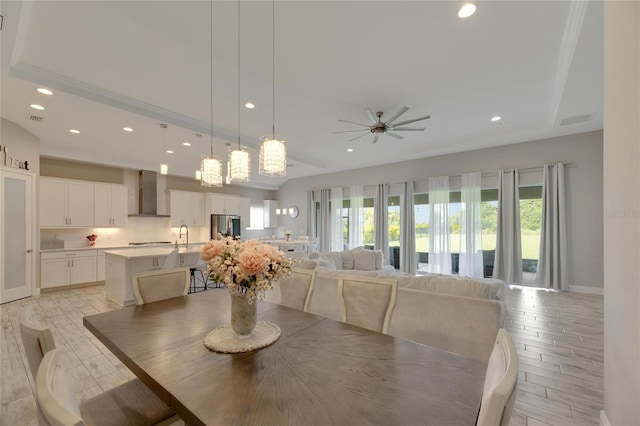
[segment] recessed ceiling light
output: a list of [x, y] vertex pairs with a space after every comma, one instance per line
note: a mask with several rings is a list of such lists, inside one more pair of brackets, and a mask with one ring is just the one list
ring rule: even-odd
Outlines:
[[38, 88], [37, 91], [42, 94], [47, 95], [53, 95], [53, 92], [50, 90], [46, 88]]
[[183, 145], [188, 147], [191, 146], [191, 143], [187, 142], [183, 142]]
[[71, 133], [78, 134], [81, 132], [78, 130], [74, 129], [70, 129], [69, 132]]
[[45, 107], [42, 106], [37, 104], [31, 104], [30, 107], [37, 110], [45, 110]]
[[500, 121], [502, 117], [500, 116], [496, 116], [498, 115], [494, 116], [491, 119], [492, 122], [495, 122]]
[[130, 127], [123, 127], [123, 130], [129, 132], [133, 132], [133, 129]]
[[476, 10], [476, 6], [472, 3], [465, 3], [460, 9], [457, 15], [461, 18], [465, 18], [469, 17], [474, 14]]
[[251, 109], [255, 108], [255, 105], [253, 103], [249, 102], [247, 102], [246, 104], [245, 102], [245, 107], [249, 109]]
[[174, 152], [173, 150], [166, 150], [166, 153], [171, 154], [175, 153]]
[[348, 147], [347, 152], [352, 152], [355, 150], [353, 148], [349, 148]]

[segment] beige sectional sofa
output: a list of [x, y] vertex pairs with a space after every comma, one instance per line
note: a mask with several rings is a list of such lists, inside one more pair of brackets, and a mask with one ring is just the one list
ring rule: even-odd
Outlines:
[[[282, 295], [280, 286], [276, 284], [275, 290], [267, 293], [267, 300], [277, 303], [281, 303], [338, 321], [342, 320], [341, 302], [338, 293], [339, 276], [350, 276], [397, 279], [398, 283], [396, 302], [389, 325], [389, 334], [453, 352], [484, 362], [488, 361], [499, 328], [505, 325], [506, 308], [501, 298], [503, 283], [497, 280], [489, 280], [481, 281], [442, 275], [412, 276], [401, 274], [384, 274], [379, 271], [346, 270], [334, 270], [316, 267], [311, 290], [307, 297], [296, 296], [299, 300], [293, 304], [289, 295]], [[296, 281], [308, 283], [309, 270], [297, 275], [294, 269], [294, 279], [282, 288], [290, 288]]]
[[384, 258], [381, 250], [369, 250], [362, 247], [358, 247], [353, 249], [337, 252], [330, 252], [322, 253], [314, 252], [310, 253], [308, 258], [317, 261], [319, 267], [323, 267], [328, 269], [341, 270], [347, 270], [380, 271], [388, 273], [394, 273], [395, 269], [392, 265], [384, 265]]

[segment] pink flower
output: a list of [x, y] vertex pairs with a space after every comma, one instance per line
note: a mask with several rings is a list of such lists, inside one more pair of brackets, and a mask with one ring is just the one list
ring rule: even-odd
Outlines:
[[245, 275], [250, 276], [255, 275], [259, 273], [268, 266], [269, 260], [259, 246], [251, 247], [244, 250], [239, 256], [238, 261]]
[[211, 240], [205, 244], [201, 251], [201, 257], [204, 261], [208, 262], [215, 257], [219, 256], [223, 253], [224, 249], [225, 242], [222, 240]]

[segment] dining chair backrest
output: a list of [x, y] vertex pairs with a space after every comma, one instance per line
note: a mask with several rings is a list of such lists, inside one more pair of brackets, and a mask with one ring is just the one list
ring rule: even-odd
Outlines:
[[173, 249], [166, 258], [164, 263], [161, 269], [173, 269], [179, 267], [178, 256], [178, 249]]
[[21, 338], [33, 377], [35, 378], [39, 367], [43, 357], [47, 352], [56, 348], [54, 340], [50, 329], [39, 321], [32, 306], [28, 306], [22, 310], [19, 317]]
[[280, 294], [280, 304], [300, 311], [304, 310], [308, 303], [310, 294], [313, 290], [313, 284], [315, 280], [315, 271], [303, 269], [292, 268], [292, 274], [291, 278], [279, 279]]
[[188, 294], [190, 282], [190, 269], [187, 267], [185, 268], [163, 269], [144, 272], [133, 275], [133, 290], [135, 299], [138, 305], [186, 295]]
[[480, 411], [478, 417], [477, 426], [508, 426], [517, 392], [518, 364], [518, 356], [514, 343], [505, 329], [499, 329], [493, 350], [489, 359], [485, 380]]
[[397, 290], [397, 280], [367, 277], [342, 275], [339, 279], [338, 286], [338, 295], [341, 301], [342, 317], [343, 322], [387, 334], [392, 311], [395, 305]]
[[80, 415], [80, 409], [73, 390], [65, 372], [59, 365], [59, 357], [58, 350], [54, 349], [46, 353], [42, 360], [36, 376], [36, 398], [39, 406], [44, 416], [51, 426], [80, 426], [85, 424]]

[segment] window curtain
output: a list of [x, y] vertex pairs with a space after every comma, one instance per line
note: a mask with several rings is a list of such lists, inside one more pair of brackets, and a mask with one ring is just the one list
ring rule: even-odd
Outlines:
[[519, 197], [519, 173], [517, 169], [509, 171], [499, 171], [499, 194], [498, 217], [496, 247], [493, 275], [494, 278], [501, 279], [508, 283], [522, 284], [522, 266], [520, 220]]
[[350, 206], [349, 229], [349, 247], [352, 248], [358, 247], [363, 245], [363, 236], [364, 214], [363, 202], [364, 198], [364, 186], [350, 186]]
[[382, 250], [383, 256], [387, 256], [389, 251], [388, 246], [388, 212], [387, 208], [388, 202], [388, 184], [379, 184], [376, 193], [374, 211], [374, 233], [375, 249]]
[[307, 228], [306, 232], [309, 238], [317, 238], [316, 216], [315, 213], [316, 208], [315, 204], [314, 191], [307, 191]]
[[461, 191], [461, 230], [459, 269], [459, 275], [475, 278], [484, 278], [482, 243], [481, 204], [481, 173], [462, 174]]
[[403, 183], [403, 192], [400, 223], [400, 270], [415, 276], [417, 267], [416, 262], [415, 229], [414, 206], [413, 207], [414, 193], [414, 181], [409, 181]]
[[342, 188], [331, 188], [330, 194], [331, 214], [331, 221], [330, 226], [331, 232], [330, 247], [331, 251], [344, 251], [342, 216], [343, 200], [343, 192]]
[[331, 231], [331, 224], [330, 195], [330, 189], [322, 189], [320, 192], [320, 203], [318, 215], [318, 248], [320, 252], [326, 252], [330, 251]]
[[430, 213], [429, 236], [429, 252], [428, 271], [434, 273], [451, 274], [451, 257], [449, 235], [450, 231], [449, 224], [449, 176], [433, 177], [428, 179]]
[[565, 175], [563, 163], [558, 163], [553, 166], [553, 171], [549, 172], [549, 166], [545, 165], [543, 169], [541, 240], [536, 281], [536, 285], [561, 290], [567, 290], [568, 286], [566, 221], [565, 198]]

